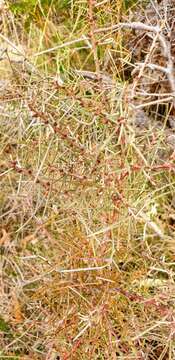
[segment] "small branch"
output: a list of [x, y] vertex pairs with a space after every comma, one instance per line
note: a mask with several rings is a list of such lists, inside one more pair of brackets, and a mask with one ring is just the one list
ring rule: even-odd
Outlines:
[[[170, 43], [166, 40], [166, 38], [162, 33], [162, 29], [158, 26], [152, 26], [139, 22], [133, 22], [129, 23], [119, 23], [113, 26], [108, 27], [94, 30], [97, 33], [112, 31], [113, 32], [118, 30], [122, 28], [138, 30], [155, 33], [160, 44], [163, 54], [164, 57], [166, 61], [166, 72], [167, 76], [172, 92], [172, 96], [175, 97], [175, 85], [174, 70], [174, 66], [172, 58], [171, 49]], [[173, 100], [173, 104], [175, 107], [175, 100]]]
[[16, 52], [22, 56], [24, 57], [22, 58], [25, 58], [25, 54], [13, 43], [6, 37], [2, 34], [0, 34], [0, 38], [12, 47]]
[[52, 48], [46, 49], [40, 52], [36, 53], [33, 55], [31, 55], [31, 57], [35, 57], [43, 55], [57, 50], [68, 46], [73, 45], [82, 41], [86, 42], [90, 39], [88, 37], [82, 36], [82, 37], [77, 39], [71, 40], [67, 42], [60, 44]]
[[139, 81], [143, 75], [144, 74], [144, 70], [148, 63], [149, 63], [149, 59], [156, 45], [157, 39], [158, 39], [158, 35], [157, 33], [154, 37], [150, 48], [149, 51], [146, 56], [145, 59], [144, 63], [141, 65], [139, 73], [133, 84], [132, 92], [131, 95], [132, 93], [132, 98], [134, 98], [134, 96], [135, 90]]
[[94, 58], [94, 60], [96, 68], [96, 73], [99, 74], [100, 72], [100, 66], [98, 57], [97, 48], [97, 43], [95, 37], [95, 22], [93, 13], [94, 1], [95, 0], [89, 0], [89, 15], [90, 29], [90, 35], [92, 46]]
[[156, 33], [156, 34], [161, 32], [161, 30], [159, 26], [152, 26], [144, 24], [140, 22], [133, 22], [131, 23], [119, 23], [115, 25], [103, 28], [96, 29], [95, 32], [96, 33], [101, 33], [111, 31], [117, 31], [118, 29], [125, 28], [137, 30], [141, 30], [151, 32]]
[[170, 97], [163, 98], [153, 101], [152, 101], [145, 103], [135, 106], [134, 105], [132, 106], [135, 110], [143, 108], [149, 106], [155, 105], [161, 103], [166, 103], [172, 101], [173, 101], [173, 96], [168, 96]]
[[132, 75], [134, 75], [138, 70], [144, 66], [145, 67], [149, 68], [149, 69], [154, 71], [155, 70], [162, 72], [166, 74], [168, 73], [167, 68], [164, 67], [156, 64], [148, 63], [149, 64], [141, 63], [137, 63], [137, 64], [133, 71], [132, 70]]
[[99, 74], [95, 73], [97, 72], [87, 71], [79, 70], [75, 69], [74, 72], [78, 75], [83, 76], [81, 77], [87, 78], [93, 80], [101, 80], [107, 83], [113, 84], [111, 83], [113, 83], [113, 79], [111, 77], [101, 73]]

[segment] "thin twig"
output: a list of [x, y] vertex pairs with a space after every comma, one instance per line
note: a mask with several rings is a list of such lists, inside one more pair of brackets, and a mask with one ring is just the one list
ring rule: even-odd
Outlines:
[[107, 27], [101, 28], [95, 30], [95, 33], [101, 33], [111, 31], [113, 32], [118, 30], [122, 28], [125, 28], [137, 30], [141, 30], [151, 32], [157, 33], [156, 34], [161, 32], [161, 30], [159, 26], [152, 26], [144, 24], [140, 22], [133, 22], [131, 23], [119, 23], [115, 25]]
[[173, 100], [173, 96], [168, 96], [170, 97], [163, 98], [153, 101], [152, 101], [145, 103], [135, 106], [133, 104], [133, 108], [136, 109], [140, 109], [144, 107], [150, 106], [161, 103], [165, 103], [169, 102]]
[[94, 0], [89, 0], [89, 13], [90, 31], [90, 35], [92, 46], [94, 58], [95, 65], [96, 69], [96, 73], [99, 74], [100, 72], [100, 66], [98, 57], [97, 48], [97, 42], [95, 38], [95, 23], [93, 11], [94, 4]]
[[[162, 34], [162, 30], [159, 26], [155, 26], [147, 25], [143, 23], [139, 22], [133, 22], [129, 23], [119, 23], [113, 26], [103, 28], [99, 29], [101, 28], [95, 30], [96, 33], [107, 32], [109, 31], [112, 32], [116, 31], [122, 28], [129, 29], [140, 30], [148, 32], [151, 32], [157, 35], [157, 38], [159, 42], [163, 52], [166, 62], [166, 72], [167, 76], [172, 92], [173, 98], [175, 95], [175, 85], [174, 70], [174, 66], [171, 52], [171, 48], [170, 44], [166, 39], [166, 37]], [[173, 105], [175, 105], [175, 100], [173, 100]]]
[[145, 64], [147, 63], [142, 64], [144, 63], [138, 63], [135, 68], [132, 72], [132, 75], [136, 74], [134, 73], [137, 72], [139, 68], [142, 68], [142, 66], [149, 68], [149, 69], [154, 71], [155, 70], [162, 72], [166, 74], [168, 73], [167, 70], [168, 69], [164, 67], [156, 64], [149, 63]]
[[88, 39], [89, 41], [89, 38], [84, 36], [81, 36], [83, 37], [77, 39], [71, 40], [67, 42], [60, 44], [52, 48], [47, 49], [37, 53], [33, 54], [32, 57], [35, 57], [43, 55], [57, 50], [74, 44], [78, 43], [82, 41], [87, 42]]

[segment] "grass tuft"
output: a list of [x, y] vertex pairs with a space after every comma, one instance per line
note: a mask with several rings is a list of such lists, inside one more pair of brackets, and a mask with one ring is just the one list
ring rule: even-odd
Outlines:
[[[0, 163], [1, 169], [0, 216], [1, 222], [0, 245], [1, 266], [0, 327], [0, 359], [26, 360], [111, 359], [174, 359], [175, 348], [174, 343], [174, 196], [175, 172], [173, 139], [167, 128], [166, 119], [160, 125], [156, 117], [149, 122], [147, 127], [137, 126], [136, 120], [138, 113], [143, 118], [147, 114], [134, 110], [130, 99], [131, 75], [127, 78], [128, 65], [132, 67], [132, 55], [125, 45], [125, 33], [120, 30], [116, 32], [97, 33], [96, 29], [108, 24], [112, 26], [129, 16], [129, 11], [138, 6], [135, 1], [99, 2], [61, 2], [60, 13], [56, 7], [57, 2], [14, 2], [9, 1], [2, 5], [1, 14], [2, 19], [0, 41], [1, 54], [0, 69], [1, 78], [0, 111]], [[27, 16], [23, 6], [39, 8], [39, 18], [30, 18], [26, 29]]]

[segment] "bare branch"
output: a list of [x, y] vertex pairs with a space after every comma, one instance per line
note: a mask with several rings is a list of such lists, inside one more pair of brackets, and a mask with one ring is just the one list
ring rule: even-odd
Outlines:
[[161, 32], [161, 30], [159, 26], [152, 26], [144, 24], [140, 22], [134, 22], [130, 23], [119, 23], [115, 25], [103, 28], [96, 29], [95, 32], [96, 33], [101, 33], [111, 31], [116, 31], [122, 28], [134, 29], [135, 30], [141, 30], [156, 33], [156, 34]]
[[[166, 38], [162, 33], [162, 29], [158, 26], [153, 26], [149, 25], [139, 22], [133, 22], [129, 23], [119, 23], [113, 26], [103, 28], [95, 30], [96, 33], [107, 32], [109, 31], [112, 32], [116, 31], [123, 28], [127, 29], [131, 29], [144, 31], [149, 32], [155, 33], [160, 44], [163, 54], [164, 57], [166, 61], [166, 72], [167, 76], [172, 92], [172, 96], [175, 97], [175, 84], [174, 71], [173, 66], [174, 68], [172, 57], [170, 44], [166, 39]], [[175, 100], [173, 100], [173, 105], [175, 105]]]

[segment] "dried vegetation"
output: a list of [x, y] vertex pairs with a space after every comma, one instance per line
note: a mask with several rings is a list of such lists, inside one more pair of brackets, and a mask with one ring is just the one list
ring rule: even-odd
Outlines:
[[58, 10], [52, 1], [46, 10], [41, 0], [32, 10], [29, 18], [27, 14], [18, 12], [12, 1], [1, 2], [0, 67], [0, 160], [1, 172], [0, 213], [1, 225], [0, 248], [1, 253], [0, 274], [0, 359], [31, 360], [75, 360], [130, 359], [159, 360], [175, 358], [174, 282], [175, 256], [175, 198], [174, 194], [175, 176], [174, 91], [174, 1], [145, 2], [123, 1], [75, 1], [65, 1]]

